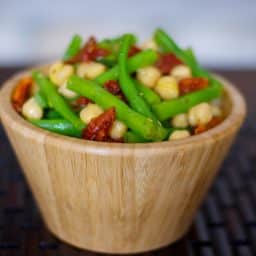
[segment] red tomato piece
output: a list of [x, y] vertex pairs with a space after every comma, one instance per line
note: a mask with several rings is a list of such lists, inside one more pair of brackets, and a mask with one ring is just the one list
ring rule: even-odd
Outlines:
[[26, 78], [22, 78], [18, 83], [13, 93], [11, 98], [12, 104], [15, 110], [20, 113], [22, 109], [22, 107], [25, 102], [29, 97], [30, 96], [30, 92], [33, 82], [32, 78], [30, 77], [24, 77]]
[[213, 128], [218, 125], [223, 121], [223, 118], [219, 117], [213, 117], [211, 120], [211, 121], [204, 125], [197, 125], [199, 126], [195, 127], [194, 132], [194, 134], [199, 134], [204, 132], [212, 128]]
[[109, 132], [112, 125], [115, 120], [116, 112], [115, 113], [115, 108], [110, 108], [99, 116], [91, 120], [88, 125], [83, 132], [83, 134], [82, 136], [84, 139], [98, 141], [107, 141], [108, 139]]
[[107, 49], [100, 48], [97, 46], [97, 42], [95, 38], [94, 37], [90, 37], [81, 50], [73, 57], [64, 63], [73, 64], [80, 62], [94, 61], [98, 59], [99, 58], [106, 56], [110, 53], [109, 52]]
[[108, 81], [104, 84], [104, 88], [106, 89], [112, 94], [119, 97], [120, 99], [125, 100], [125, 98], [122, 92], [118, 82], [114, 80], [110, 80]]
[[170, 73], [171, 70], [176, 66], [183, 63], [182, 62], [182, 61], [178, 59], [175, 55], [171, 53], [167, 53], [167, 54], [160, 55], [159, 59], [156, 64], [156, 66], [161, 72], [161, 73], [165, 75]]
[[208, 79], [204, 78], [196, 77], [192, 78], [185, 78], [179, 81], [179, 89], [180, 95], [182, 95], [195, 91], [203, 89], [207, 87], [208, 85]]
[[132, 46], [131, 47], [128, 53], [128, 57], [131, 57], [139, 53], [140, 51], [141, 53], [141, 49], [138, 47], [134, 45]]

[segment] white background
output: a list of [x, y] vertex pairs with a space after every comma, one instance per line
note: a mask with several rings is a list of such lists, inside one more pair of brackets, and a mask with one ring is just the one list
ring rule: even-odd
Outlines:
[[119, 34], [125, 32], [135, 32], [143, 39], [148, 38], [155, 27], [162, 26], [183, 46], [193, 46], [203, 64], [214, 67], [226, 67], [239, 68], [256, 67], [256, 0], [196, 0], [192, 1], [186, 0], [175, 0], [171, 1], [165, 0], [128, 0], [124, 1], [110, 0], [106, 1], [90, 0], [75, 0], [71, 1], [59, 0], [54, 1], [40, 0], [0, 0], [0, 65], [17, 65], [51, 60], [61, 55], [70, 38], [73, 33], [80, 33], [85, 37], [94, 34], [101, 37]]

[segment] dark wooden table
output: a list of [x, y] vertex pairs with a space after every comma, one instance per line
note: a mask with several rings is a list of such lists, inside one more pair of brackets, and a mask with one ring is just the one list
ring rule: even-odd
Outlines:
[[[142, 254], [149, 256], [157, 255], [162, 256], [181, 256], [185, 255], [194, 256], [208, 256], [215, 255], [222, 256], [241, 255], [245, 256], [256, 255], [256, 172], [255, 168], [256, 158], [256, 70], [245, 71], [223, 71], [219, 72], [235, 83], [246, 97], [248, 104], [248, 116], [245, 123], [229, 156], [223, 165], [220, 173], [196, 217], [189, 233], [178, 243], [158, 251]], [[63, 256], [79, 255], [83, 256], [95, 256], [99, 254], [79, 250], [57, 240], [47, 231], [42, 221], [28, 187], [24, 179], [8, 141], [1, 127], [0, 130], [0, 252], [0, 256], [32, 255]], [[0, 84], [18, 69], [16, 68], [0, 68]]]

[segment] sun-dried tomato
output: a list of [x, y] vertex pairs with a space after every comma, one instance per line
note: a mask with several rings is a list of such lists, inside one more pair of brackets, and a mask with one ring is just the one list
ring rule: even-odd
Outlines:
[[94, 51], [92, 55], [91, 54], [91, 58], [92, 60], [96, 60], [98, 59], [106, 56], [110, 54], [110, 53], [107, 49], [99, 48], [97, 47]]
[[78, 98], [77, 98], [75, 102], [76, 102], [76, 104], [82, 107], [86, 106], [87, 104], [91, 102], [91, 100], [85, 97], [81, 96]]
[[166, 75], [167, 74], [176, 66], [183, 63], [182, 62], [182, 61], [178, 59], [175, 55], [171, 53], [167, 53], [167, 54], [160, 55], [160, 56], [156, 64], [156, 67], [160, 70], [162, 74]]
[[205, 132], [207, 130], [205, 125], [199, 125], [195, 127], [193, 132], [195, 135], [198, 134]]
[[29, 97], [30, 96], [30, 92], [33, 82], [32, 78], [30, 77], [25, 77], [20, 80], [15, 88], [11, 98], [12, 104], [15, 110], [20, 113], [22, 109], [22, 107], [25, 102]]
[[223, 121], [223, 117], [213, 117], [209, 123], [207, 125], [208, 129], [210, 129], [218, 125]]
[[197, 125], [199, 126], [195, 127], [194, 132], [194, 134], [199, 134], [204, 132], [212, 128], [213, 128], [218, 125], [223, 121], [223, 118], [219, 117], [213, 117], [211, 120], [211, 121], [204, 125]]
[[110, 81], [105, 82], [104, 86], [108, 91], [114, 95], [116, 95], [120, 93], [121, 91], [120, 87], [117, 81], [113, 80], [108, 80]]
[[132, 48], [130, 48], [128, 53], [128, 57], [131, 57], [139, 53], [140, 51], [141, 53], [141, 49], [138, 47], [134, 45], [132, 46], [130, 47]]
[[98, 47], [96, 39], [94, 37], [90, 37], [83, 47], [76, 55], [65, 62], [66, 63], [70, 64], [74, 64], [80, 62], [93, 61], [97, 60], [97, 59], [108, 55], [109, 53], [110, 52], [106, 49], [105, 49]]
[[192, 78], [185, 78], [179, 81], [179, 89], [180, 95], [185, 95], [183, 94], [189, 93], [194, 91], [203, 89], [207, 87], [208, 85], [208, 79], [204, 78], [196, 77]]
[[91, 120], [88, 125], [83, 132], [83, 134], [82, 136], [84, 139], [98, 141], [107, 141], [108, 139], [108, 135], [111, 127], [115, 119], [116, 114], [115, 112], [115, 108], [111, 108], [109, 109], [99, 116]]
[[81, 96], [79, 97], [72, 102], [71, 101], [71, 106], [72, 106], [74, 110], [80, 110], [84, 107], [91, 102], [91, 100], [85, 97]]
[[118, 97], [123, 100], [125, 100], [125, 96], [124, 96], [118, 83], [116, 80], [110, 80], [106, 82], [105, 81], [104, 88], [106, 89], [112, 94]]

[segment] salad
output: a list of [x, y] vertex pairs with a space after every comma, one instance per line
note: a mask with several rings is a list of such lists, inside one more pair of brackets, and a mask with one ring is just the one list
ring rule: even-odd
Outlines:
[[162, 29], [158, 29], [153, 33], [153, 38], [140, 45], [135, 35], [127, 34], [114, 38], [109, 38], [97, 41], [94, 37], [90, 37], [85, 43], [79, 35], [74, 35], [61, 60], [48, 66], [45, 72], [34, 70], [31, 76], [24, 77], [19, 80], [13, 92], [11, 99], [14, 109], [19, 113], [29, 122], [36, 126], [49, 131], [68, 136], [76, 137], [87, 140], [114, 142], [139, 143], [182, 139], [205, 132], [222, 122], [224, 118], [221, 102], [223, 87], [221, 83], [199, 65], [192, 48], [184, 49], [177, 45], [171, 37]]

